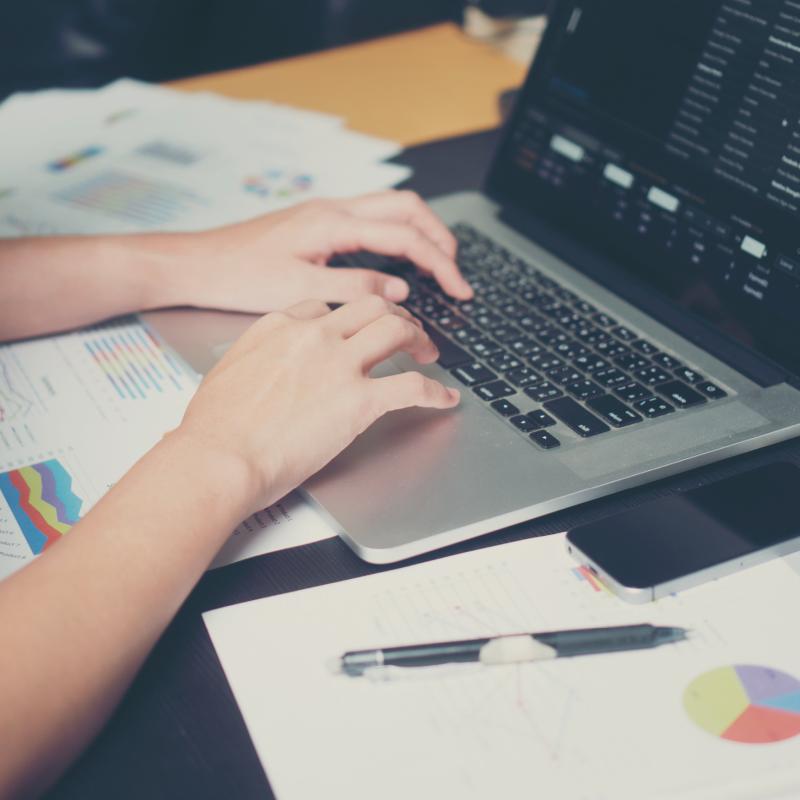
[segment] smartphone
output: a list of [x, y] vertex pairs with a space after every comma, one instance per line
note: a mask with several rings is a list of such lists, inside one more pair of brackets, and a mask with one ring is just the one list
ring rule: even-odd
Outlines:
[[620, 597], [632, 603], [647, 602], [762, 562], [800, 550], [800, 467], [780, 461], [704, 486], [645, 503], [637, 507], [569, 531], [567, 535], [568, 551]]

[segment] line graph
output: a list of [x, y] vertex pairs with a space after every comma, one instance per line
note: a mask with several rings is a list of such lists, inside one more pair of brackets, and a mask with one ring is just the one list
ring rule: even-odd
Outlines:
[[23, 385], [21, 373], [12, 366], [11, 360], [7, 347], [0, 349], [0, 423], [20, 420], [30, 415], [36, 405], [35, 399], [31, 398], [28, 392]]

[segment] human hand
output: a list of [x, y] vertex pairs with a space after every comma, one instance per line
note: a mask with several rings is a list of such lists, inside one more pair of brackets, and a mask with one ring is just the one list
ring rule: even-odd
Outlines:
[[423, 365], [435, 361], [439, 354], [417, 320], [401, 308], [373, 294], [332, 311], [323, 302], [311, 300], [261, 318], [234, 345], [203, 381], [176, 433], [194, 444], [242, 461], [253, 484], [247, 492], [250, 513], [276, 501], [318, 471], [382, 415], [390, 411], [415, 406], [448, 410], [458, 404], [460, 393], [414, 371], [377, 379], [369, 377], [370, 369], [401, 350]]
[[259, 313], [288, 306], [309, 298], [341, 304], [374, 293], [396, 303], [406, 299], [409, 288], [405, 280], [368, 269], [327, 268], [326, 263], [334, 255], [364, 250], [410, 260], [423, 272], [434, 276], [446, 292], [461, 300], [470, 299], [473, 293], [454, 262], [458, 243], [447, 228], [416, 194], [406, 191], [390, 191], [344, 200], [315, 200], [250, 221], [186, 237], [192, 244], [180, 250], [184, 254], [178, 269], [182, 300], [193, 305]]

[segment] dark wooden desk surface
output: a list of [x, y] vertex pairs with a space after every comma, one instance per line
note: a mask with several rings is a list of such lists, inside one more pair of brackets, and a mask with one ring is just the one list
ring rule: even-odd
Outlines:
[[[244, 800], [273, 797], [201, 619], [203, 610], [378, 572], [379, 568], [360, 562], [340, 540], [331, 540], [244, 561], [209, 573], [200, 582], [148, 660], [117, 712], [99, 738], [49, 795], [60, 800], [138, 800], [160, 798], [221, 799]], [[671, 492], [707, 483], [769, 461], [788, 460], [800, 465], [800, 438], [780, 445], [536, 520], [436, 554], [430, 558], [529, 537], [555, 533]], [[491, 132], [411, 149], [403, 158], [418, 169], [414, 185], [426, 194], [478, 187], [497, 135]]]

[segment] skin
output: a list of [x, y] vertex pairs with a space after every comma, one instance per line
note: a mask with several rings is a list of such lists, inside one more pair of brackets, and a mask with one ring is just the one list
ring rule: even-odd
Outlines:
[[[377, 379], [368, 376], [372, 367], [401, 350], [421, 363], [432, 363], [439, 355], [418, 322], [395, 303], [407, 295], [405, 282], [362, 270], [330, 270], [323, 265], [335, 253], [364, 249], [409, 258], [456, 297], [467, 299], [472, 293], [454, 263], [455, 243], [448, 231], [419, 199], [407, 193], [390, 192], [353, 200], [308, 204], [258, 220], [202, 234], [29, 240], [0, 243], [0, 336], [11, 339], [65, 329], [134, 310], [180, 304], [252, 311], [286, 308], [260, 318], [204, 379], [179, 427], [163, 438], [54, 548], [0, 584], [0, 617], [3, 621], [0, 682], [9, 688], [0, 704], [0, 797], [30, 797], [44, 792], [101, 728], [153, 645], [234, 527], [249, 514], [274, 502], [319, 470], [384, 413], [414, 406], [446, 410], [458, 405], [459, 393], [414, 372]], [[325, 415], [318, 414], [318, 387], [326, 386]], [[332, 311], [324, 301], [347, 303]], [[178, 485], [170, 479], [176, 472], [184, 476]], [[52, 680], [53, 663], [58, 665], [58, 681]]]

